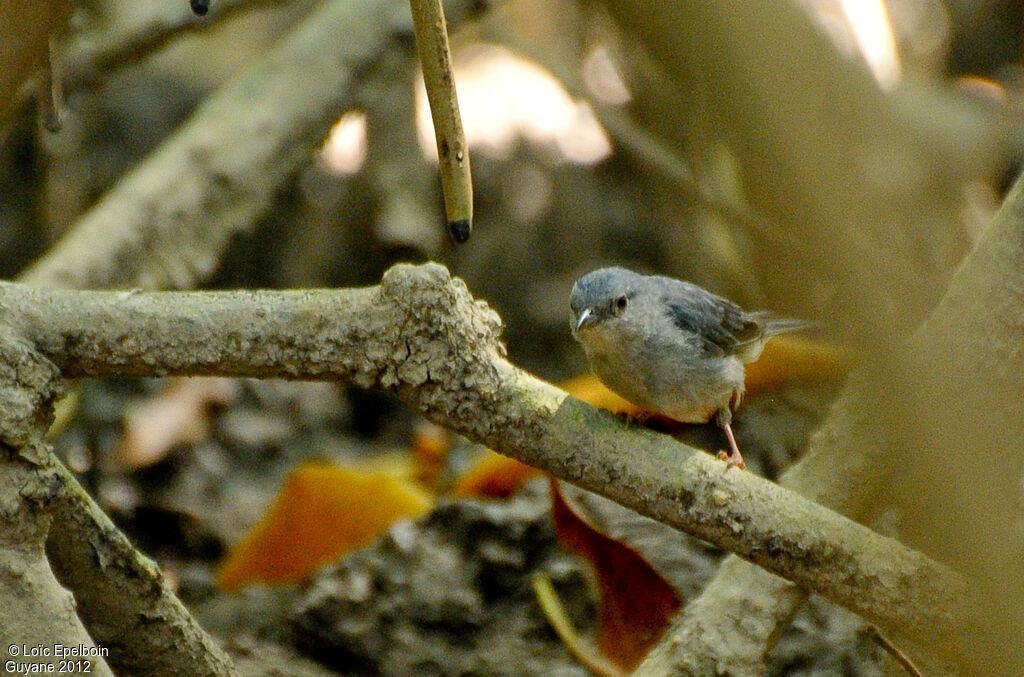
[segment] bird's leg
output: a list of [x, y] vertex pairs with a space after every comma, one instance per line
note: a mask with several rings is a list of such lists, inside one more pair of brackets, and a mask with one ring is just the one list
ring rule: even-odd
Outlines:
[[731, 426], [731, 409], [727, 408], [723, 408], [716, 413], [716, 422], [726, 435], [730, 448], [730, 452], [722, 451], [718, 452], [718, 458], [726, 461], [729, 466], [734, 466], [742, 469], [746, 469], [746, 465], [738, 448]]
[[741, 469], [746, 469], [745, 463], [739, 450], [731, 428], [731, 423], [726, 423], [721, 426], [727, 437], [730, 447], [730, 452], [720, 451], [718, 455], [719, 458], [726, 461], [729, 466], [735, 466]]

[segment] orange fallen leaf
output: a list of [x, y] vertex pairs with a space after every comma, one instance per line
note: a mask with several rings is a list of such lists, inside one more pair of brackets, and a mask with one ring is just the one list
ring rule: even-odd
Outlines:
[[260, 523], [254, 526], [243, 540], [233, 548], [219, 566], [216, 575], [217, 584], [229, 593], [251, 582], [284, 583], [303, 581], [323, 565], [376, 540], [397, 518], [419, 518], [432, 508], [432, 499], [415, 485], [382, 472], [363, 472], [320, 462], [303, 465], [290, 474], [274, 502]]
[[529, 480], [542, 474], [538, 469], [492, 451], [489, 451], [457, 479], [451, 487], [451, 494], [457, 497], [483, 496], [488, 497], [508, 497], [520, 489]]
[[633, 549], [597, 530], [577, 513], [560, 491], [557, 480], [551, 479], [552, 511], [558, 537], [564, 546], [586, 558], [593, 566], [600, 599], [600, 607], [597, 643], [601, 653], [623, 669], [628, 670], [635, 668], [664, 632], [682, 603], [674, 587]]

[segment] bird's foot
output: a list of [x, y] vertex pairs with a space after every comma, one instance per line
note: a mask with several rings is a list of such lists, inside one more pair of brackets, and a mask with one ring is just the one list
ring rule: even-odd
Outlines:
[[742, 457], [737, 450], [736, 454], [734, 455], [724, 450], [718, 452], [717, 457], [721, 460], [726, 461], [729, 467], [736, 467], [742, 470], [746, 469], [745, 463]]

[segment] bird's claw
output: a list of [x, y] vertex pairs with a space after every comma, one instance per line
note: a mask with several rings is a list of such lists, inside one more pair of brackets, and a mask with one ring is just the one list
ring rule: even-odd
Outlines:
[[742, 470], [746, 470], [746, 466], [742, 456], [735, 456], [724, 450], [718, 451], [717, 457], [721, 460], [726, 461], [728, 467], [736, 467]]

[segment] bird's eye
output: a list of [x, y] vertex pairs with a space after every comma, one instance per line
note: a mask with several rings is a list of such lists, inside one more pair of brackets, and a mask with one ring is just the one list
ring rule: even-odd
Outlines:
[[616, 298], [614, 302], [614, 307], [616, 311], [620, 313], [626, 309], [628, 303], [627, 296], [623, 295]]

